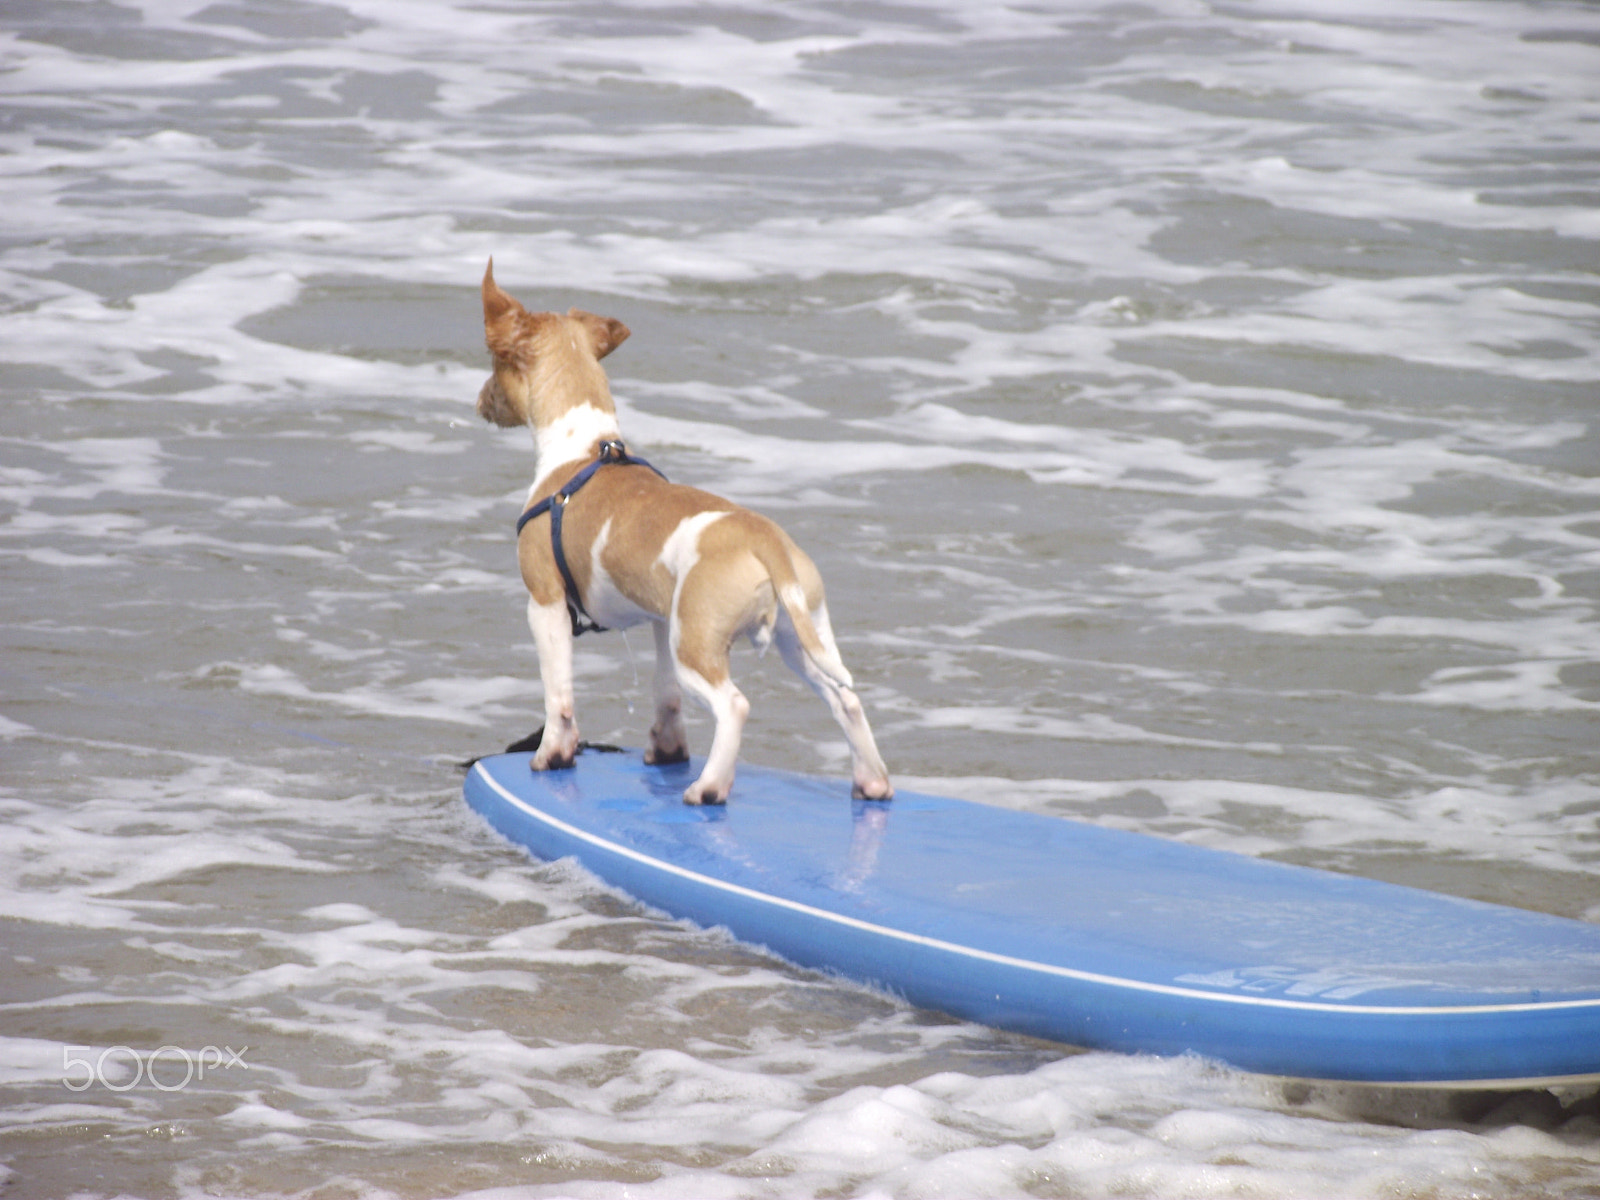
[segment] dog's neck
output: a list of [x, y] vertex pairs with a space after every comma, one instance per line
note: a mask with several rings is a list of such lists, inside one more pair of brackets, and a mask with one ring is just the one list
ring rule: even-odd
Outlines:
[[537, 493], [542, 491], [552, 472], [566, 464], [593, 459], [600, 441], [621, 436], [616, 414], [588, 404], [581, 404], [570, 408], [550, 423], [534, 428], [536, 460], [536, 479], [532, 490]]

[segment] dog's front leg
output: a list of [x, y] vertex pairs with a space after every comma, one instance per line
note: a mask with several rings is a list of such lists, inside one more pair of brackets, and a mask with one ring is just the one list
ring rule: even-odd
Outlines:
[[667, 621], [656, 621], [652, 623], [657, 658], [654, 679], [655, 722], [650, 731], [650, 743], [645, 754], [645, 763], [653, 765], [664, 765], [686, 761], [688, 757], [686, 737], [682, 715], [682, 692], [678, 681]]
[[530, 763], [532, 770], [544, 770], [572, 766], [578, 751], [579, 741], [573, 690], [571, 619], [563, 599], [547, 606], [529, 598], [528, 621], [537, 649], [545, 706], [545, 724], [541, 742]]

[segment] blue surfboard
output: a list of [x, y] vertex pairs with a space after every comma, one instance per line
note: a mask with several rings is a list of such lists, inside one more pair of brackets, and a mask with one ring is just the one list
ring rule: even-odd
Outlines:
[[1165, 1055], [1193, 1052], [1253, 1072], [1292, 1077], [1401, 1084], [1529, 1086], [1600, 1078], [1600, 926], [1238, 855], [1050, 816], [901, 791], [892, 802], [851, 802], [847, 783], [741, 765], [736, 791], [726, 808], [687, 808], [680, 796], [700, 764], [646, 767], [635, 754], [585, 753], [572, 769], [536, 774], [520, 752], [478, 760], [465, 779], [465, 800], [504, 835], [542, 859], [575, 858], [600, 878], [667, 914], [726, 929], [799, 965], [827, 970], [957, 1017], [1083, 1047]]

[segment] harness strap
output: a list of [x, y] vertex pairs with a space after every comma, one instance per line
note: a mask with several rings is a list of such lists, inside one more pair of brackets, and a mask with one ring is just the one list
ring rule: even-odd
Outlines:
[[577, 473], [560, 489], [523, 512], [516, 523], [518, 537], [526, 525], [546, 513], [551, 516], [551, 538], [553, 555], [564, 584], [565, 594], [574, 637], [590, 631], [604, 631], [584, 609], [577, 585], [564, 554], [561, 530], [565, 504], [604, 466], [612, 464], [645, 466], [664, 479], [664, 475], [644, 459], [630, 456], [623, 441], [609, 438], [601, 443], [598, 457]]

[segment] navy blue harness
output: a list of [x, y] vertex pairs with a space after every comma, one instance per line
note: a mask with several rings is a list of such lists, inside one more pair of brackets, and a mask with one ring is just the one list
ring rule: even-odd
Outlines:
[[516, 523], [518, 537], [527, 524], [548, 512], [551, 518], [551, 543], [555, 562], [564, 582], [566, 598], [574, 637], [590, 631], [604, 631], [584, 609], [577, 585], [564, 554], [561, 532], [564, 508], [569, 501], [602, 467], [611, 464], [645, 466], [664, 479], [664, 475], [644, 459], [630, 456], [623, 441], [609, 438], [601, 443], [598, 457], [575, 475], [558, 491], [524, 511]]

